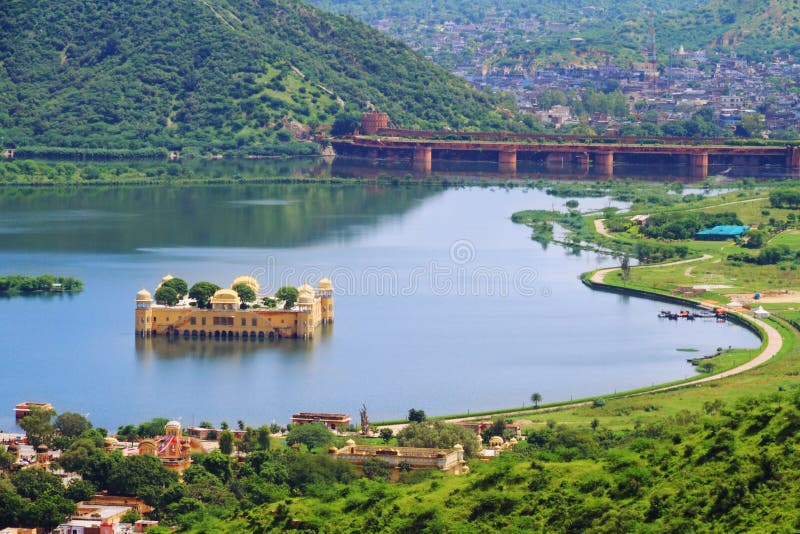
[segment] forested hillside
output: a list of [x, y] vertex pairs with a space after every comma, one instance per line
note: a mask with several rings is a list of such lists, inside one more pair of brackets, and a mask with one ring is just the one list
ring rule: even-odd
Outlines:
[[259, 153], [316, 151], [315, 145], [294, 140], [304, 135], [302, 125], [314, 129], [330, 123], [346, 107], [356, 113], [371, 104], [389, 113], [393, 121], [404, 126], [431, 128], [515, 128], [507, 99], [480, 92], [416, 55], [409, 48], [352, 19], [332, 15], [295, 0], [185, 0], [104, 2], [96, 0], [28, 1], [14, 0], [4, 3], [0, 15], [0, 143], [6, 146], [37, 146], [135, 150], [165, 147], [205, 153], [224, 151]]

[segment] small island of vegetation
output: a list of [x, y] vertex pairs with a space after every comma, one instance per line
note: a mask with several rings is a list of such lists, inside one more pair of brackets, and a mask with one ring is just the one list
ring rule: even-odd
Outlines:
[[8, 275], [0, 277], [0, 296], [13, 295], [64, 292], [76, 293], [83, 290], [83, 282], [73, 277], [56, 276], [49, 274], [44, 274], [38, 277], [18, 274], [14, 275]]

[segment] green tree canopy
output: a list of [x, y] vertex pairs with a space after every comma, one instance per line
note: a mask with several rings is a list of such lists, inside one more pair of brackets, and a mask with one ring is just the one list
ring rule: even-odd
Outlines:
[[280, 300], [285, 301], [284, 308], [289, 309], [293, 307], [296, 302], [298, 298], [298, 291], [296, 287], [290, 286], [281, 286], [275, 294], [275, 299]]
[[179, 298], [187, 295], [188, 291], [188, 286], [186, 281], [180, 278], [176, 278], [172, 278], [162, 283], [162, 287], [170, 287], [175, 291]]
[[206, 308], [210, 307], [210, 300], [216, 291], [220, 289], [220, 287], [210, 282], [202, 281], [194, 284], [189, 291], [189, 297], [195, 300], [198, 308]]
[[310, 423], [306, 424], [296, 425], [287, 433], [286, 442], [289, 446], [298, 443], [302, 443], [310, 450], [318, 447], [322, 447], [332, 443], [334, 436], [332, 432], [322, 423]]
[[31, 409], [30, 414], [24, 417], [20, 420], [19, 425], [26, 433], [30, 444], [35, 447], [44, 444], [49, 446], [54, 435], [55, 431], [55, 426], [51, 423], [56, 411], [50, 410], [34, 406]]
[[426, 421], [417, 423], [411, 423], [398, 433], [396, 437], [399, 445], [413, 447], [446, 448], [451, 448], [457, 444], [462, 445], [466, 454], [473, 455], [476, 451], [475, 434], [470, 430], [464, 427], [440, 421]]
[[353, 134], [356, 129], [360, 126], [361, 115], [358, 113], [350, 111], [342, 111], [336, 115], [331, 130], [331, 135], [336, 136], [340, 136]]
[[233, 444], [234, 440], [232, 432], [226, 429], [221, 432], [218, 439], [219, 446], [219, 450], [226, 455], [230, 455], [233, 451]]
[[420, 409], [420, 410], [413, 408], [408, 410], [408, 415], [407, 419], [411, 422], [418, 422], [416, 423], [422, 422], [426, 420], [426, 416], [425, 411]]
[[177, 480], [177, 474], [165, 468], [159, 459], [153, 456], [145, 455], [131, 455], [116, 464], [114, 469], [109, 473], [107, 484], [108, 489], [114, 494], [139, 497], [143, 499], [150, 504], [155, 504], [158, 497], [164, 489]]
[[179, 299], [178, 294], [173, 288], [168, 286], [163, 285], [157, 289], [155, 293], [155, 298], [156, 302], [169, 306], [173, 306], [177, 303]]
[[56, 417], [54, 426], [57, 431], [63, 435], [69, 437], [78, 437], [84, 432], [92, 428], [92, 425], [86, 417], [80, 414], [72, 412], [63, 412]]
[[256, 300], [257, 296], [255, 292], [252, 287], [245, 283], [240, 283], [235, 285], [232, 289], [237, 293], [243, 304], [248, 303], [254, 302]]

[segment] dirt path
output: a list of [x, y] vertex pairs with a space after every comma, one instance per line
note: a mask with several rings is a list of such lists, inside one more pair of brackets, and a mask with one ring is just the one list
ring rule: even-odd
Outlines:
[[606, 227], [604, 223], [605, 219], [594, 219], [594, 223], [595, 229], [598, 233], [608, 238], [613, 238], [612, 236]]
[[727, 206], [732, 205], [741, 204], [760, 201], [767, 200], [767, 197], [758, 197], [758, 198], [742, 200], [734, 201], [727, 202], [719, 204], [700, 207], [692, 208], [686, 211], [695, 211]]
[[[707, 260], [712, 258], [713, 256], [709, 254], [705, 254], [698, 258], [694, 258], [653, 265], [642, 266], [642, 267], [653, 268], [662, 268], [682, 264]], [[605, 276], [611, 272], [620, 269], [620, 267], [613, 267], [611, 268], [601, 269], [595, 272], [590, 279], [593, 283], [604, 283]]]

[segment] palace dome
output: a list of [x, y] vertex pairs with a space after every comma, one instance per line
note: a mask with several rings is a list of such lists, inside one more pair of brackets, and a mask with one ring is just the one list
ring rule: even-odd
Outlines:
[[318, 288], [320, 291], [331, 292], [333, 291], [333, 286], [331, 281], [329, 278], [325, 277], [325, 278], [320, 279], [318, 283]]
[[167, 274], [161, 279], [162, 284], [174, 278], [171, 274]]
[[165, 430], [170, 427], [174, 427], [180, 430], [181, 428], [181, 424], [179, 421], [175, 420], [170, 420], [165, 426]]
[[244, 276], [240, 276], [233, 280], [231, 287], [232, 288], [240, 284], [245, 284], [251, 288], [257, 294], [259, 293], [260, 287], [256, 279], [252, 277], [243, 275]]
[[314, 295], [315, 291], [313, 287], [310, 285], [306, 283], [303, 284], [297, 288], [298, 290], [298, 294], [300, 295], [304, 293], [308, 293], [312, 295]]
[[136, 301], [139, 302], [150, 302], [152, 301], [152, 297], [150, 293], [150, 292], [145, 289], [141, 289], [137, 294], [136, 297]]
[[218, 289], [210, 299], [212, 304], [223, 303], [233, 303], [238, 304], [240, 303], [240, 299], [237, 292], [231, 289]]

